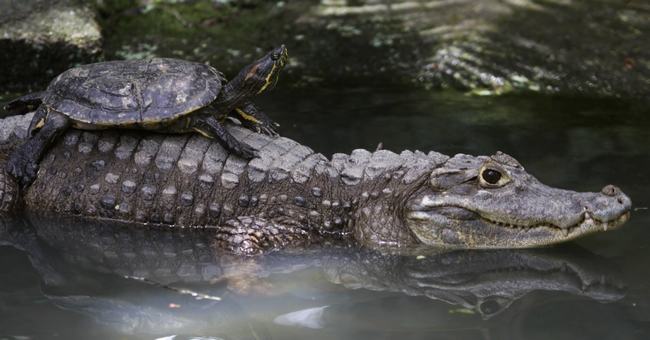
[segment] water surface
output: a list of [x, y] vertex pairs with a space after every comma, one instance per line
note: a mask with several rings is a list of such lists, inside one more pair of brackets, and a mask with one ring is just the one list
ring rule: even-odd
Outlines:
[[646, 264], [650, 262], [649, 229], [650, 183], [647, 170], [650, 164], [650, 112], [645, 105], [614, 100], [533, 96], [479, 97], [460, 94], [381, 88], [340, 88], [315, 90], [278, 89], [257, 102], [282, 125], [281, 133], [328, 155], [361, 147], [375, 149], [379, 143], [396, 153], [404, 149], [433, 150], [444, 153], [491, 154], [500, 149], [518, 159], [527, 170], [549, 186], [595, 192], [610, 182], [619, 186], [632, 198], [634, 209], [631, 219], [621, 230], [593, 235], [563, 247], [538, 250], [430, 253], [420, 257], [378, 253], [368, 250], [338, 248], [318, 249], [302, 254], [275, 254], [255, 260], [224, 257], [211, 247], [208, 236], [196, 232], [152, 231], [32, 217], [2, 224], [0, 243], [0, 338], [114, 339], [119, 338], [153, 339], [176, 335], [181, 339], [199, 336], [229, 339], [370, 339], [379, 338], [432, 339], [647, 339], [650, 334], [650, 277]]

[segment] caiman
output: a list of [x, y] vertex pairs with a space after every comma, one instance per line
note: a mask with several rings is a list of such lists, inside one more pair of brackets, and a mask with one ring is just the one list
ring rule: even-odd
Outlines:
[[[229, 126], [230, 134], [257, 151], [257, 158], [248, 161], [230, 154], [218, 143], [197, 135], [166, 135], [139, 132], [70, 130], [45, 156], [35, 182], [21, 194], [13, 177], [0, 172], [0, 203], [3, 211], [10, 212], [23, 208], [30, 213], [80, 216], [84, 218], [117, 220], [137, 224], [158, 224], [179, 227], [206, 227], [214, 229], [215, 242], [223, 249], [244, 254], [258, 253], [266, 250], [343, 240], [372, 247], [421, 245], [460, 248], [527, 248], [563, 242], [595, 232], [618, 228], [630, 217], [631, 200], [618, 188], [609, 184], [599, 192], [576, 192], [548, 187], [526, 172], [516, 159], [500, 151], [490, 157], [460, 154], [450, 157], [436, 152], [404, 151], [398, 154], [387, 150], [369, 151], [357, 148], [350, 154], [335, 153], [330, 159], [286, 137], [273, 138], [236, 126]], [[25, 137], [30, 115], [5, 118], [0, 124], [0, 139], [6, 146], [0, 161], [14, 148], [16, 136]]]

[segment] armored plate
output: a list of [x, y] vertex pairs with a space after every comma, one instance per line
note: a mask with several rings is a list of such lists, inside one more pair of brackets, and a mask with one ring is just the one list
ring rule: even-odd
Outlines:
[[44, 102], [49, 107], [68, 116], [74, 120], [100, 126], [111, 126], [170, 121], [203, 107], [215, 100], [222, 87], [223, 80], [218, 72], [213, 68], [204, 64], [173, 59], [156, 58], [149, 60], [117, 61], [104, 62], [80, 66], [66, 71], [53, 80], [50, 84]]

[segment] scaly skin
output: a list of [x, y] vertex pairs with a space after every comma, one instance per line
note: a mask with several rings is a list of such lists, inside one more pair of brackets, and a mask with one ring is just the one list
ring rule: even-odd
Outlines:
[[[238, 253], [252, 254], [267, 250], [342, 239], [374, 247], [427, 245], [460, 248], [525, 248], [562, 242], [594, 232], [619, 227], [629, 216], [631, 201], [617, 188], [608, 184], [600, 193], [580, 193], [547, 187], [530, 175], [510, 156], [499, 152], [491, 157], [458, 155], [451, 158], [442, 154], [405, 151], [398, 155], [386, 150], [371, 152], [359, 149], [349, 154], [334, 154], [331, 160], [290, 139], [269, 137], [233, 125], [228, 129], [237, 139], [257, 150], [259, 157], [249, 161], [230, 155], [217, 143], [196, 135], [162, 135], [119, 131], [89, 132], [70, 130], [43, 160], [36, 181], [23, 193], [25, 208], [33, 213], [51, 213], [141, 223], [153, 223], [177, 226], [206, 226], [214, 229], [216, 242], [225, 249]], [[498, 183], [490, 184], [485, 181], [485, 169], [501, 173]], [[21, 120], [15, 117], [1, 126], [8, 130]], [[13, 188], [10, 177], [3, 176], [5, 187]]]

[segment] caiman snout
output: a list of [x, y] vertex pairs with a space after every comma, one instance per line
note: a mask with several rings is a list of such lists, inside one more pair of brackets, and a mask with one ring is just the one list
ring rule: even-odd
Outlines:
[[611, 184], [602, 188], [601, 192], [583, 201], [586, 217], [590, 217], [600, 222], [609, 222], [627, 218], [627, 216], [631, 208], [631, 199], [623, 193], [621, 189]]
[[610, 184], [602, 188], [601, 193], [602, 193], [608, 196], [615, 197], [621, 195], [625, 196], [626, 197], [618, 187]]

